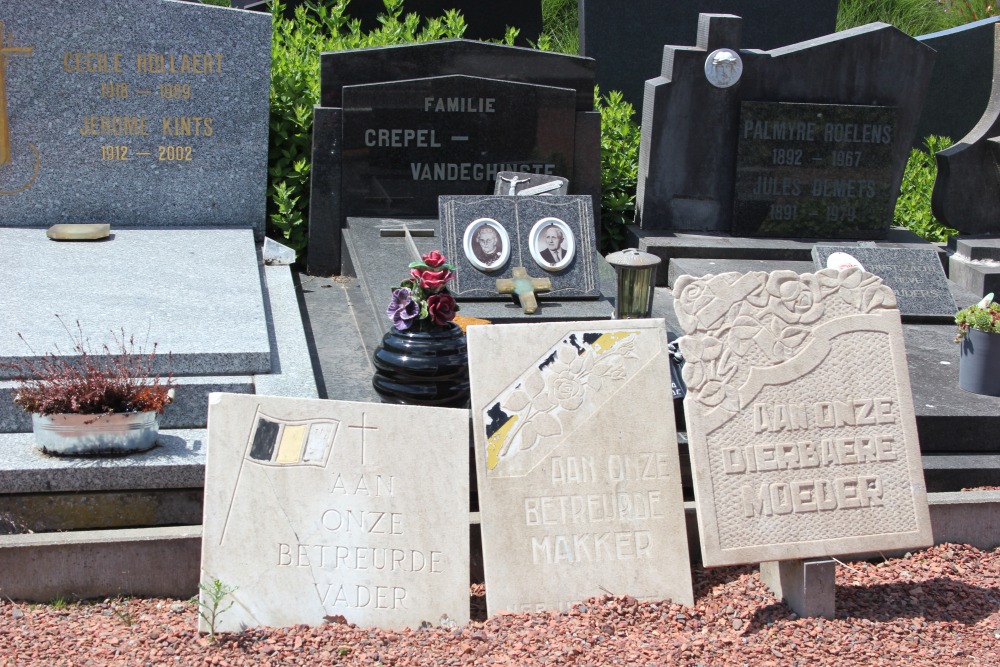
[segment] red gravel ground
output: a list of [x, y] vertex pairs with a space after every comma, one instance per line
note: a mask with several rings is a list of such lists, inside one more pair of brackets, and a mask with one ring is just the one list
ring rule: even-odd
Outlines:
[[472, 586], [473, 621], [465, 627], [383, 631], [338, 624], [282, 629], [256, 629], [237, 634], [221, 634], [214, 640], [195, 632], [197, 605], [194, 601], [123, 599], [65, 605], [0, 602], [0, 665], [395, 665], [640, 665], [731, 666], [973, 665], [1000, 666], [1000, 549], [981, 551], [967, 546], [946, 544], [905, 557], [875, 563], [853, 562], [837, 566], [837, 619], [799, 619], [762, 585], [754, 567], [733, 567], [694, 571], [696, 603], [693, 609], [665, 602], [640, 602], [626, 596], [595, 598], [568, 613], [505, 614], [486, 621], [483, 585]]

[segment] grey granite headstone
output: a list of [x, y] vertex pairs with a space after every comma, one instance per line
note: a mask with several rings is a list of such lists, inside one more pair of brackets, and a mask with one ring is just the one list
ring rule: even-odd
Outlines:
[[7, 0], [3, 8], [0, 71], [0, 218], [6, 226], [44, 226], [61, 222], [109, 221], [121, 225], [185, 227], [203, 226], [250, 227], [262, 238], [265, 224], [265, 197], [246, 194], [265, 191], [267, 172], [271, 19], [258, 13], [159, 0], [99, 0], [69, 3], [56, 0]]
[[737, 166], [735, 208], [732, 230], [733, 235], [756, 236], [842, 238], [863, 238], [884, 236], [895, 198], [890, 190], [893, 173], [892, 155], [896, 110], [886, 107], [758, 102], [741, 103], [740, 128], [737, 143]]
[[[965, 234], [994, 234], [1000, 231], [1000, 181], [997, 177], [997, 171], [1000, 166], [1000, 86], [994, 84], [988, 105], [974, 128], [951, 147], [936, 154], [938, 170], [931, 201], [932, 212], [939, 221]], [[1000, 50], [996, 46], [1000, 41], [1000, 22], [994, 28], [993, 73], [995, 78], [1000, 69]]]
[[965, 136], [976, 124], [989, 102], [993, 73], [994, 29], [1000, 18], [996, 16], [949, 29], [917, 37], [918, 41], [934, 49], [938, 53], [914, 140], [914, 148], [924, 149], [924, 139], [930, 135], [946, 136], [956, 141]]
[[568, 195], [569, 182], [567, 178], [559, 176], [525, 172], [502, 171], [497, 173], [495, 186], [493, 194], [498, 195], [515, 195], [522, 196], [545, 195]]
[[575, 125], [574, 92], [569, 89], [457, 75], [345, 87], [343, 114], [343, 206], [357, 216], [432, 216], [437, 213], [438, 196], [446, 192], [453, 194], [490, 194], [498, 173], [511, 170], [553, 175], [570, 172], [574, 161]]
[[[859, 105], [896, 108], [896, 114], [888, 156], [887, 190], [892, 198], [898, 192], [931, 69], [934, 51], [889, 25], [876, 23], [770, 51], [739, 50], [743, 68], [739, 82], [723, 89], [712, 85], [705, 76], [706, 60], [719, 49], [738, 50], [742, 42], [740, 17], [704, 14], [700, 17], [697, 47], [665, 46], [662, 75], [646, 82], [637, 192], [637, 218], [643, 229], [729, 232], [734, 230], [736, 151], [740, 129], [740, 115], [743, 102], [792, 102], [800, 104]], [[891, 222], [891, 204], [879, 229], [869, 228], [865, 235], [870, 238], [885, 236]]]
[[816, 244], [812, 252], [817, 269], [825, 269], [830, 255], [836, 252], [846, 252], [858, 260], [867, 271], [880, 277], [894, 292], [900, 313], [905, 318], [952, 320], [957, 309], [945, 275], [937, 248], [918, 249], [914, 248], [877, 248], [853, 246]]
[[[514, 267], [525, 267], [530, 277], [551, 279], [552, 289], [538, 295], [542, 302], [581, 297], [597, 298], [601, 293], [597, 262], [598, 246], [593, 234], [591, 203], [589, 197], [577, 195], [563, 196], [441, 196], [440, 201], [440, 214], [444, 253], [456, 267], [456, 277], [450, 288], [456, 299], [510, 299], [510, 295], [500, 294], [495, 283], [498, 278], [511, 278]], [[509, 248], [503, 249], [499, 260], [482, 268], [476, 267], [474, 237], [478, 225], [492, 226], [491, 221], [503, 229], [498, 233], [508, 239]], [[561, 249], [566, 255], [558, 264], [548, 262], [542, 237], [548, 224], [555, 224], [563, 233]]]
[[789, 0], [657, 0], [579, 0], [579, 15], [580, 53], [597, 60], [597, 81], [601, 91], [619, 90], [637, 108], [641, 107], [643, 96], [643, 82], [658, 75], [663, 44], [688, 44], [697, 31], [698, 15], [704, 13], [734, 14], [744, 17], [744, 43], [747, 48], [771, 49], [835, 32], [839, 0], [813, 0], [804, 12], [802, 4]]

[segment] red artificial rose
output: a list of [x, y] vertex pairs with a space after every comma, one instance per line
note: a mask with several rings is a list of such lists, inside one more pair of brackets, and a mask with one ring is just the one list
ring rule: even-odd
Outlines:
[[413, 268], [410, 273], [415, 279], [419, 281], [421, 288], [428, 290], [436, 290], [442, 288], [454, 275], [452, 271], [448, 269], [437, 271], [422, 270], [417, 268]]
[[455, 300], [450, 294], [446, 293], [430, 295], [427, 299], [427, 308], [430, 318], [435, 325], [444, 326], [454, 319], [457, 309]]
[[427, 266], [431, 268], [437, 268], [446, 262], [446, 257], [436, 250], [428, 254], [422, 255], [422, 259]]

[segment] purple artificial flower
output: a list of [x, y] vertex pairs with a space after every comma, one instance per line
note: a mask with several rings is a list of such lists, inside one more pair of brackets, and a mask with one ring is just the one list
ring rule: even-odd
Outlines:
[[393, 290], [392, 298], [386, 311], [396, 329], [403, 331], [409, 329], [413, 322], [420, 314], [420, 306], [416, 302], [412, 300], [410, 290], [402, 287], [397, 289]]

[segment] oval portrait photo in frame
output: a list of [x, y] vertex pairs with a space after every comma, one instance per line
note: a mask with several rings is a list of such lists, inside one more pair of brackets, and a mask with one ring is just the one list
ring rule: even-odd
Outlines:
[[573, 260], [575, 253], [575, 238], [569, 226], [562, 220], [552, 217], [546, 217], [535, 223], [530, 231], [529, 244], [530, 253], [537, 264], [546, 271], [555, 272], [567, 267]]
[[506, 264], [510, 254], [510, 243], [508, 233], [499, 222], [490, 218], [479, 218], [470, 223], [464, 232], [463, 243], [464, 254], [471, 264], [480, 271], [491, 272], [499, 270]]

